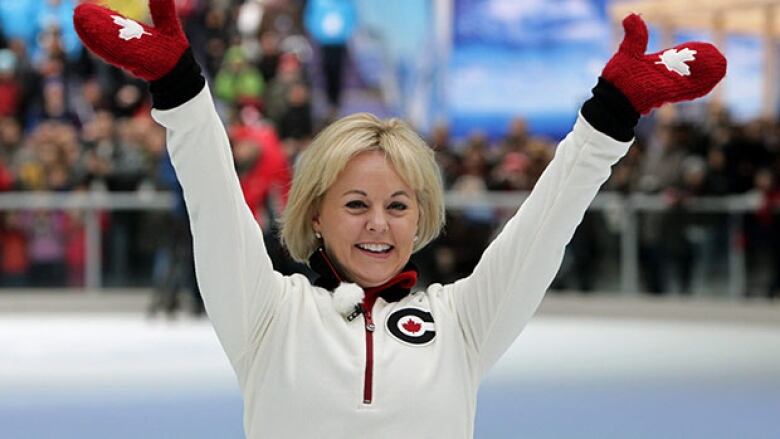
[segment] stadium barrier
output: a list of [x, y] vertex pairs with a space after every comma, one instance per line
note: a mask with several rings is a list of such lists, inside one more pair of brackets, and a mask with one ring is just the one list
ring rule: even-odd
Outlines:
[[[174, 197], [171, 193], [143, 190], [125, 193], [98, 191], [70, 193], [48, 193], [8, 192], [0, 194], [0, 212], [27, 210], [79, 210], [84, 212], [86, 247], [85, 290], [98, 291], [102, 288], [101, 269], [101, 238], [99, 216], [101, 212], [129, 210], [142, 211], [163, 211], [173, 209]], [[663, 195], [623, 194], [611, 192], [599, 193], [591, 205], [590, 210], [609, 212], [619, 225], [620, 255], [620, 291], [629, 294], [639, 291], [639, 236], [638, 215], [642, 212], [662, 212], [670, 207]], [[728, 295], [736, 300], [746, 291], [746, 265], [744, 249], [740, 239], [743, 229], [743, 214], [757, 210], [761, 204], [761, 196], [753, 194], [720, 197], [704, 197], [692, 198], [685, 201], [685, 209], [691, 213], [708, 213], [728, 215], [729, 246], [728, 261]], [[506, 211], [505, 220], [526, 199], [528, 192], [496, 192], [469, 194], [448, 192], [444, 201], [448, 210], [483, 209], [494, 209]]]

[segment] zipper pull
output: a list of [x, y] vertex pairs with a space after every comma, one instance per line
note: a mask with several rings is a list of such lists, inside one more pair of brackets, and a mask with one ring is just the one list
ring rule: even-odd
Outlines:
[[369, 310], [363, 310], [363, 312], [365, 320], [365, 327], [368, 332], [374, 332], [376, 328], [372, 318], [371, 311]]

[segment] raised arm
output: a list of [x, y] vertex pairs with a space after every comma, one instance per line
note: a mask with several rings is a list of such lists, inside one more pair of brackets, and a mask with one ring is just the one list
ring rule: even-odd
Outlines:
[[726, 60], [714, 46], [697, 42], [685, 43], [663, 52], [646, 55], [647, 29], [638, 15], [629, 15], [623, 22], [626, 35], [618, 51], [604, 69], [591, 99], [584, 104], [572, 132], [558, 145], [555, 155], [530, 195], [494, 241], [489, 246], [471, 275], [444, 288], [460, 321], [465, 340], [476, 356], [480, 372], [485, 373], [511, 344], [536, 310], [559, 268], [565, 249], [588, 206], [610, 174], [611, 168], [627, 151], [633, 138], [633, 129], [640, 116], [665, 103], [691, 99], [707, 94], [725, 74]]
[[167, 128], [167, 141], [172, 161], [183, 190], [191, 225], [197, 278], [207, 311], [224, 349], [237, 371], [241, 370], [246, 347], [263, 333], [273, 311], [281, 299], [283, 279], [273, 268], [264, 246], [261, 231], [245, 203], [234, 167], [227, 135], [214, 107], [211, 96], [179, 24], [173, 0], [149, 0], [155, 28], [132, 21], [111, 10], [92, 4], [83, 4], [76, 8], [74, 19], [76, 29], [86, 46], [106, 61], [150, 82], [153, 99], [153, 118]]

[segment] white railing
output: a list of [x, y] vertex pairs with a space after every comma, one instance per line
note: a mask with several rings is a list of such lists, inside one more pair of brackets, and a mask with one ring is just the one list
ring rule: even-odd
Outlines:
[[[639, 292], [639, 244], [638, 213], [643, 212], [659, 212], [669, 209], [669, 204], [662, 195], [632, 194], [628, 195], [612, 192], [603, 192], [598, 194], [590, 206], [590, 210], [617, 212], [620, 216], [620, 288], [622, 292]], [[756, 194], [693, 198], [685, 201], [684, 206], [687, 211], [693, 213], [727, 214], [729, 219], [728, 290], [729, 296], [736, 299], [746, 291], [746, 266], [744, 248], [740, 244], [739, 236], [743, 228], [743, 215], [747, 212], [753, 212], [761, 206], [761, 197]], [[506, 192], [495, 192], [476, 196], [448, 193], [446, 199], [447, 209], [460, 209], [474, 207], [517, 208], [525, 199], [528, 193]]]
[[162, 210], [172, 210], [175, 200], [173, 195], [165, 192], [143, 191], [121, 193], [100, 191], [89, 192], [57, 193], [33, 193], [29, 192], [7, 193], [0, 193], [0, 212], [19, 210], [80, 210], [84, 212], [85, 242], [86, 259], [84, 276], [86, 289], [92, 291], [100, 290], [102, 284], [101, 271], [102, 261], [101, 246], [102, 248], [99, 217], [100, 212], [105, 211], [139, 210], [143, 211]]
[[[174, 205], [174, 195], [165, 192], [139, 191], [128, 193], [103, 192], [51, 193], [35, 193], [25, 192], [0, 194], [0, 212], [20, 210], [80, 210], [84, 212], [86, 244], [85, 284], [86, 290], [98, 290], [102, 287], [101, 270], [101, 239], [99, 213], [103, 211], [135, 210], [148, 211], [171, 210]], [[616, 212], [620, 214], [620, 289], [624, 292], [639, 292], [639, 256], [638, 213], [645, 211], [662, 211], [668, 209], [668, 205], [662, 196], [637, 194], [627, 195], [605, 192], [599, 194], [589, 208], [593, 210]], [[744, 249], [738, 243], [744, 213], [754, 211], [760, 206], [761, 198], [754, 195], [739, 195], [722, 197], [702, 197], [688, 200], [685, 204], [686, 209], [693, 213], [719, 213], [729, 215], [729, 295], [737, 299], [746, 289], [746, 271]], [[451, 210], [470, 208], [516, 209], [528, 195], [523, 192], [493, 192], [484, 194], [466, 195], [451, 192], [446, 195], [446, 207]]]

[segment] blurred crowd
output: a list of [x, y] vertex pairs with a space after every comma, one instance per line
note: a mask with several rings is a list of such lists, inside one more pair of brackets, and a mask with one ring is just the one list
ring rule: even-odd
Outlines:
[[[172, 311], [179, 307], [180, 290], [193, 291], [193, 310], [201, 312], [192, 266], [186, 210], [165, 146], [165, 131], [150, 119], [150, 101], [145, 84], [97, 60], [81, 46], [70, 22], [77, 0], [16, 0], [0, 2], [0, 191], [170, 191], [178, 197], [174, 212], [104, 211], [101, 215], [103, 276], [106, 286], [154, 286], [159, 293], [152, 310]], [[204, 70], [229, 133], [236, 166], [247, 202], [268, 235], [269, 248], [281, 272], [306, 270], [288, 260], [274, 238], [276, 218], [284, 205], [295, 158], [321, 126], [338, 114], [348, 32], [339, 40], [321, 40], [309, 28], [314, 3], [346, 3], [293, 0], [177, 0], [177, 7], [196, 56]], [[729, 215], [700, 215], [685, 208], [690, 197], [758, 193], [763, 201], [760, 210], [740, 216], [743, 226], [739, 245], [746, 249], [750, 267], [763, 267], [754, 291], [759, 294], [776, 294], [780, 287], [780, 235], [777, 220], [780, 125], [775, 121], [734, 122], [724, 110], [694, 122], [648, 120], [639, 130], [638, 142], [616, 167], [604, 190], [663, 195], [669, 209], [640, 215], [640, 255], [643, 291], [691, 293], [691, 283], [702, 260], [717, 270], [729, 245]], [[428, 136], [442, 169], [446, 189], [455, 193], [477, 195], [495, 191], [529, 191], [554, 155], [555, 141], [532, 135], [523, 119], [518, 117], [498, 140], [477, 132], [458, 142], [450, 138], [447, 125], [436, 126]], [[83, 211], [28, 210], [0, 213], [0, 284], [4, 286], [80, 286], [84, 284], [85, 247]], [[490, 240], [511, 211], [486, 207], [450, 211], [445, 235], [414, 258], [431, 280], [448, 281], [469, 273]], [[610, 239], [618, 232], [607, 211], [589, 211], [568, 250], [556, 287], [590, 291], [600, 286]], [[134, 19], [148, 21], [145, 2], [102, 1]]]
[[[172, 191], [177, 197], [174, 212], [101, 212], [103, 279], [105, 286], [155, 285], [160, 291], [158, 308], [168, 310], [178, 307], [178, 289], [194, 289], [186, 209], [165, 145], [165, 131], [150, 118], [150, 100], [146, 84], [96, 59], [80, 43], [71, 24], [73, 10], [78, 0], [22, 0], [0, 3], [0, 191], [45, 192], [108, 191]], [[182, 23], [218, 103], [218, 109], [227, 126], [240, 179], [249, 205], [259, 220], [268, 224], [285, 201], [293, 159], [311, 138], [314, 129], [307, 64], [311, 62], [311, 46], [302, 29], [303, 2], [276, 1], [184, 0], [176, 2]], [[82, 286], [84, 282], [85, 248], [83, 211], [27, 210], [0, 214], [0, 283], [4, 286]], [[149, 22], [146, 2], [102, 1], [131, 18]]]
[[[637, 216], [641, 290], [650, 293], [708, 294], [703, 288], [725, 291], [730, 251], [743, 252], [747, 271], [746, 296], [780, 297], [780, 186], [780, 122], [761, 119], [744, 122], [735, 121], [725, 109], [718, 107], [702, 118], [645, 118], [637, 129], [637, 139], [627, 155], [614, 167], [612, 176], [601, 190], [627, 196], [635, 194], [655, 195], [662, 201], [661, 209], [640, 210]], [[435, 127], [430, 138], [443, 171], [446, 189], [453, 193], [487, 195], [492, 191], [530, 191], [553, 156], [556, 142], [532, 135], [523, 119], [519, 118], [510, 123], [504, 136], [492, 141], [478, 131], [457, 144], [450, 139], [446, 124]], [[612, 212], [608, 209], [593, 209], [587, 213], [568, 248], [561, 271], [553, 285], [555, 289], [573, 289], [586, 292], [616, 284], [616, 273], [610, 278], [608, 265], [618, 267], [618, 261], [607, 256], [619, 253], [618, 235], [621, 231], [621, 212]], [[502, 223], [514, 211], [488, 208], [476, 208], [448, 212], [448, 234], [432, 246], [425, 259], [435, 262], [429, 271], [438, 279], [451, 280], [468, 274]], [[725, 201], [727, 196], [742, 196], [759, 202], [756, 209], [731, 214]], [[691, 201], [702, 197], [721, 197], [717, 212], [706, 212], [695, 208]], [[719, 282], [724, 288], [711, 288]], [[736, 224], [736, 234], [729, 228]]]
[[[645, 290], [661, 294], [672, 288], [684, 294], [690, 294], [697, 269], [699, 278], [719, 278], [724, 284], [729, 281], [720, 277], [727, 271], [729, 246], [744, 254], [748, 277], [745, 296], [780, 297], [780, 186], [780, 121], [760, 119], [736, 123], [724, 108], [712, 109], [705, 119], [695, 123], [678, 120], [649, 127], [639, 138], [627, 157], [619, 163], [605, 189], [629, 193], [661, 194], [666, 209], [659, 212], [646, 212], [640, 219], [639, 251]], [[747, 211], [732, 214], [692, 211], [689, 201], [697, 197], [720, 197], [742, 196], [757, 200], [756, 206]], [[721, 209], [726, 210], [726, 203], [721, 203]]]

